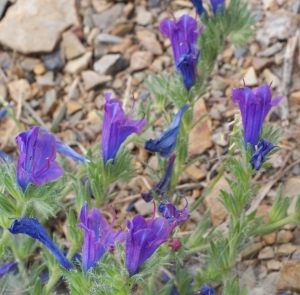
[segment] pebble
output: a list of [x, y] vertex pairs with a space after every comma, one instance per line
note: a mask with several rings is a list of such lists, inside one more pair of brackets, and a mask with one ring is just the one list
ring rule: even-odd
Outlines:
[[293, 235], [291, 231], [281, 230], [277, 233], [276, 243], [280, 244], [284, 244], [287, 243], [293, 239]]
[[300, 261], [296, 260], [288, 260], [284, 265], [281, 271], [279, 279], [277, 284], [277, 288], [278, 290], [287, 291], [287, 290], [295, 292], [300, 292], [300, 279], [299, 275], [300, 271]]
[[267, 262], [267, 266], [268, 270], [280, 270], [281, 264], [281, 262], [274, 259], [269, 260]]
[[266, 80], [266, 84], [270, 85], [272, 82], [271, 88], [275, 89], [276, 88], [281, 85], [280, 79], [267, 68], [263, 70], [262, 75], [265, 79]]
[[64, 64], [61, 54], [62, 55], [60, 50], [57, 50], [47, 55], [44, 55], [42, 58], [43, 61], [45, 66], [48, 70], [53, 71], [57, 69], [61, 68], [65, 65]]
[[51, 71], [49, 71], [47, 72], [42, 75], [36, 76], [36, 81], [39, 86], [51, 86], [55, 84], [54, 79], [54, 73]]
[[7, 97], [7, 89], [5, 85], [0, 82], [0, 96], [4, 98], [5, 100]]
[[73, 0], [63, 0], [57, 1], [49, 0], [45, 1], [35, 0], [27, 0], [25, 1], [18, 1], [9, 7], [4, 18], [0, 23], [0, 43], [24, 54], [28, 54], [42, 52], [52, 52], [61, 36], [61, 33], [70, 26], [79, 26], [75, 4]]
[[300, 90], [298, 91], [292, 92], [290, 96], [290, 100], [292, 105], [299, 105], [300, 103]]
[[211, 83], [213, 89], [218, 90], [224, 91], [228, 86], [228, 84], [226, 80], [227, 79], [225, 79], [220, 76], [214, 76]]
[[190, 165], [185, 171], [189, 178], [196, 182], [201, 180], [205, 178], [207, 174], [200, 169], [194, 164]]
[[241, 254], [243, 259], [249, 258], [254, 255], [259, 251], [262, 249], [262, 243], [260, 242], [256, 243], [250, 245], [246, 248], [243, 250]]
[[288, 244], [284, 244], [280, 245], [277, 252], [278, 256], [286, 256], [290, 255], [295, 251], [297, 247], [296, 246], [291, 244], [292, 243], [286, 243]]
[[234, 53], [234, 49], [233, 51], [232, 47], [229, 47], [225, 49], [222, 55], [222, 61], [225, 63], [229, 63]]
[[226, 138], [224, 133], [222, 132], [217, 132], [213, 134], [211, 138], [213, 142], [217, 144], [218, 145], [223, 146], [227, 146], [228, 144], [228, 140]]
[[133, 30], [134, 26], [134, 24], [132, 23], [123, 23], [118, 25], [117, 25], [112, 29], [111, 33], [112, 35], [123, 36], [129, 33]]
[[102, 75], [109, 75], [113, 74], [116, 70], [115, 67], [117, 62], [120, 60], [121, 56], [120, 54], [108, 54], [110, 55], [105, 55], [103, 56], [98, 60], [94, 63], [93, 67], [96, 72]]
[[134, 206], [138, 213], [144, 216], [152, 214], [153, 210], [153, 204], [152, 202], [146, 203], [143, 199], [139, 199], [138, 201], [134, 203]]
[[151, 12], [147, 11], [144, 6], [137, 6], [135, 10], [137, 15], [136, 20], [136, 22], [140, 25], [145, 26], [152, 23], [152, 16]]
[[159, 41], [157, 40], [156, 35], [153, 31], [147, 30], [138, 30], [136, 34], [137, 37], [140, 42], [140, 43], [146, 50], [150, 51], [154, 54], [157, 55], [161, 55], [163, 52], [162, 47]]
[[33, 71], [35, 75], [41, 75], [45, 73], [46, 71], [46, 69], [43, 63], [39, 63], [34, 67]]
[[104, 33], [100, 33], [97, 38], [98, 38], [98, 40], [102, 43], [114, 44], [118, 44], [122, 43], [123, 39], [122, 38], [117, 36]]
[[82, 56], [76, 59], [70, 60], [66, 65], [64, 69], [64, 71], [72, 74], [76, 74], [83, 70], [87, 68], [90, 61], [92, 57], [92, 52], [88, 51]]
[[8, 0], [0, 0], [0, 20], [2, 18], [3, 12], [4, 12], [8, 2]]
[[252, 60], [252, 66], [254, 67], [255, 71], [260, 71], [270, 65], [272, 61], [268, 58], [264, 58], [254, 57]]
[[110, 46], [108, 52], [111, 53], [123, 53], [121, 54], [125, 53], [125, 52], [132, 44], [132, 40], [128, 38], [124, 38], [122, 42], [123, 43], [118, 44], [114, 44]]
[[9, 93], [11, 98], [16, 102], [18, 102], [20, 97], [20, 95], [23, 100], [29, 100], [31, 97], [31, 89], [30, 85], [26, 79], [19, 79], [19, 80], [8, 82], [10, 83], [7, 83]]
[[274, 252], [273, 248], [269, 246], [268, 246], [264, 248], [259, 252], [258, 260], [259, 259], [267, 259], [274, 258], [275, 255]]
[[130, 60], [130, 65], [131, 71], [135, 71], [142, 70], [149, 67], [151, 64], [153, 60], [153, 53], [149, 51], [137, 51], [133, 53]]
[[260, 57], [269, 57], [280, 51], [283, 47], [283, 44], [279, 42], [276, 43], [270, 47], [269, 47], [264, 50], [257, 53], [257, 56]]
[[42, 114], [47, 116], [52, 114], [51, 113], [53, 112], [57, 105], [57, 93], [55, 89], [50, 89], [52, 90], [48, 90], [45, 94], [45, 98], [42, 110]]
[[270, 234], [269, 234], [262, 237], [263, 239], [266, 243], [266, 244], [271, 245], [273, 245], [275, 243], [276, 239], [276, 234], [275, 232]]
[[112, 77], [110, 76], [104, 76], [100, 75], [93, 71], [89, 70], [87, 71], [85, 71], [81, 72], [81, 76], [83, 80], [85, 90], [88, 91], [96, 87], [96, 86], [104, 84], [112, 80]]
[[258, 83], [258, 81], [256, 73], [254, 69], [254, 67], [249, 67], [246, 72], [244, 78], [245, 82], [247, 86], [256, 86]]
[[89, 112], [87, 116], [87, 118], [90, 124], [94, 125], [95, 124], [101, 123], [102, 122], [98, 114], [97, 114], [96, 110], [93, 110], [89, 111]]
[[81, 110], [83, 107], [83, 105], [79, 103], [78, 102], [73, 100], [69, 100], [67, 103], [67, 112], [70, 116], [71, 115], [79, 110]]
[[249, 48], [247, 47], [245, 48], [236, 48], [234, 51], [234, 56], [236, 59], [240, 59], [242, 57], [248, 52]]
[[63, 34], [63, 46], [65, 55], [68, 61], [69, 60], [70, 60], [80, 56], [84, 54], [86, 50], [82, 43], [79, 40], [75, 34], [70, 31], [68, 31]]

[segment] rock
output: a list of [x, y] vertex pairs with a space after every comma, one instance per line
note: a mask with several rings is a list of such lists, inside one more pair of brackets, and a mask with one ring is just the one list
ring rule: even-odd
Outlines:
[[265, 79], [266, 80], [266, 84], [269, 84], [269, 86], [272, 82], [271, 88], [276, 88], [281, 84], [280, 79], [267, 68], [265, 70], [264, 68], [262, 75]]
[[272, 259], [267, 261], [267, 266], [268, 270], [279, 270], [281, 266], [281, 262], [280, 262], [276, 260]]
[[252, 66], [254, 67], [255, 71], [259, 71], [265, 68], [270, 65], [272, 61], [268, 58], [264, 58], [254, 57], [252, 60]]
[[276, 43], [270, 47], [265, 49], [265, 50], [258, 52], [257, 55], [259, 57], [269, 57], [280, 51], [283, 47], [282, 43], [278, 42]]
[[275, 13], [271, 13], [267, 14], [266, 20], [263, 27], [257, 31], [256, 38], [259, 42], [265, 46], [268, 46], [271, 42], [271, 38], [275, 38], [279, 40], [285, 40], [291, 37], [295, 36], [297, 28], [300, 26], [300, 15], [295, 14], [282, 9], [275, 11]]
[[10, 55], [6, 52], [0, 52], [0, 66], [2, 69], [6, 69], [9, 68], [9, 67], [11, 63], [11, 59]]
[[98, 41], [102, 43], [114, 44], [118, 44], [122, 43], [123, 39], [117, 36], [112, 35], [104, 33], [100, 33], [97, 38], [98, 38]]
[[130, 60], [130, 67], [132, 71], [135, 71], [142, 70], [149, 67], [153, 60], [153, 53], [149, 51], [137, 51], [133, 53]]
[[20, 97], [24, 100], [29, 100], [31, 97], [31, 89], [30, 85], [26, 79], [22, 79], [18, 80], [10, 82], [7, 84], [10, 96], [15, 102], [18, 102]]
[[157, 55], [161, 55], [163, 52], [160, 42], [157, 40], [156, 35], [153, 31], [147, 30], [138, 30], [136, 34], [136, 35], [139, 40], [141, 44], [146, 50], [150, 51], [154, 54]]
[[242, 57], [248, 52], [249, 48], [247, 47], [245, 48], [236, 48], [234, 51], [234, 56], [236, 59], [240, 59]]
[[84, 54], [85, 52], [85, 48], [81, 42], [79, 40], [75, 34], [70, 31], [68, 31], [63, 34], [63, 46], [66, 58], [67, 58], [67, 60], [73, 59]]
[[151, 12], [147, 11], [144, 6], [137, 6], [135, 10], [136, 10], [137, 17], [136, 18], [136, 22], [140, 25], [145, 26], [151, 23], [152, 21], [152, 16]]
[[274, 258], [275, 255], [274, 252], [273, 248], [269, 246], [268, 246], [264, 248], [259, 252], [258, 260], [259, 259], [267, 259]]
[[115, 71], [114, 66], [115, 68], [116, 63], [120, 60], [121, 56], [120, 54], [108, 54], [110, 55], [105, 55], [100, 58], [99, 60], [94, 63], [93, 67], [96, 72], [102, 75], [109, 75], [114, 73]]
[[258, 80], [255, 72], [254, 67], [249, 67], [251, 68], [248, 68], [244, 77], [245, 82], [247, 86], [256, 86], [258, 84]]
[[140, 199], [136, 202], [135, 202], [134, 206], [138, 213], [144, 216], [152, 214], [153, 210], [153, 203], [151, 202], [147, 203], [142, 199]]
[[226, 140], [225, 135], [225, 134], [221, 132], [217, 132], [213, 134], [211, 138], [213, 142], [217, 144], [218, 145], [223, 146], [227, 146], [228, 144], [228, 140]]
[[152, 7], [158, 7], [160, 4], [160, 0], [149, 0], [148, 3], [149, 1], [149, 6]]
[[220, 178], [220, 179], [216, 184], [212, 190], [205, 198], [203, 202], [204, 202], [205, 208], [210, 210], [210, 215], [211, 221], [214, 226], [217, 225], [221, 224], [225, 219], [227, 215], [227, 212], [223, 205], [221, 204], [219, 200], [220, 194], [220, 189], [227, 191], [231, 190], [224, 176]]
[[[201, 154], [208, 148], [212, 146], [211, 133], [211, 127], [212, 125], [210, 117], [207, 116], [199, 122], [197, 124], [190, 132], [188, 149], [191, 156], [196, 156]], [[203, 115], [207, 113], [206, 105], [205, 104], [204, 99], [200, 99], [195, 103], [193, 117], [194, 122]], [[199, 137], [201, 137], [201, 141], [200, 142]]]
[[234, 49], [233, 51], [232, 47], [230, 47], [226, 48], [223, 52], [222, 57], [223, 62], [225, 63], [229, 63], [234, 53]]
[[35, 75], [41, 75], [45, 73], [46, 71], [46, 69], [43, 63], [39, 63], [34, 67], [33, 71]]
[[295, 91], [297, 92], [292, 92], [290, 96], [290, 101], [292, 105], [299, 105], [300, 103], [300, 91]]
[[132, 44], [132, 40], [128, 38], [124, 38], [122, 42], [123, 43], [111, 45], [109, 48], [109, 53], [124, 53]]
[[241, 275], [239, 282], [240, 288], [243, 289], [248, 286], [254, 284], [252, 283], [256, 281], [255, 273], [253, 267], [251, 265], [246, 268]]
[[275, 5], [275, 1], [277, 0], [263, 0], [263, 4], [264, 10], [267, 10]]
[[41, 63], [40, 59], [36, 58], [27, 57], [25, 58], [20, 63], [20, 65], [23, 70], [28, 71], [33, 71], [35, 67]]
[[246, 248], [243, 250], [241, 254], [243, 259], [249, 258], [253, 256], [259, 251], [262, 249], [262, 243], [260, 242], [256, 243], [250, 245]]
[[188, 177], [194, 181], [199, 181], [205, 178], [206, 177], [206, 173], [205, 173], [194, 164], [192, 164], [192, 165], [188, 167], [185, 171], [185, 172], [188, 176]]
[[87, 118], [90, 124], [97, 124], [102, 122], [100, 118], [95, 110], [92, 110], [88, 113]]
[[120, 17], [125, 6], [124, 4], [120, 3], [117, 4], [113, 6], [109, 9], [101, 13], [97, 14], [93, 14], [92, 16], [94, 24], [102, 30], [104, 30], [109, 31], [112, 26], [116, 20]]
[[224, 91], [228, 86], [228, 84], [226, 80], [220, 76], [214, 76], [211, 83], [213, 89], [218, 90]]
[[291, 177], [286, 180], [283, 185], [283, 189], [282, 196], [287, 197], [287, 196], [290, 197], [294, 196], [294, 198], [291, 203], [287, 211], [287, 215], [291, 215], [294, 213], [297, 200], [297, 196], [299, 195], [300, 189], [300, 182], [298, 177]]
[[4, 11], [7, 5], [8, 1], [9, 0], [0, 0], [0, 18], [1, 20]]
[[88, 51], [82, 56], [76, 59], [68, 61], [64, 69], [64, 71], [72, 74], [76, 74], [81, 71], [87, 68], [90, 61], [92, 57], [92, 52]]
[[48, 0], [28, 0], [26, 1], [17, 1], [14, 5], [10, 6], [0, 24], [0, 43], [25, 54], [28, 54], [40, 52], [51, 52], [57, 43], [63, 31], [72, 25], [77, 26], [79, 25], [74, 0], [62, 0], [58, 1]]
[[79, 110], [81, 110], [83, 108], [82, 104], [79, 103], [73, 100], [69, 100], [67, 103], [67, 112], [70, 116], [71, 115]]
[[44, 74], [39, 76], [36, 76], [36, 80], [38, 85], [41, 86], [51, 86], [55, 84], [54, 81], [54, 73], [49, 71]]
[[296, 246], [291, 244], [292, 243], [286, 243], [288, 244], [284, 244], [280, 245], [277, 252], [278, 256], [286, 256], [290, 255], [295, 251], [297, 247]]
[[5, 100], [7, 97], [7, 89], [5, 85], [1, 83], [0, 84], [0, 96], [4, 98]]
[[93, 71], [92, 71], [88, 70], [90, 71], [85, 71], [81, 72], [81, 76], [83, 80], [85, 90], [88, 91], [99, 85], [104, 84], [107, 82], [112, 80], [112, 77], [110, 76], [102, 76]]
[[286, 291], [288, 290], [290, 291], [299, 293], [300, 291], [300, 279], [299, 275], [300, 271], [300, 261], [296, 260], [288, 260], [284, 265], [281, 271], [279, 279], [277, 285], [277, 289]]
[[48, 90], [45, 94], [45, 99], [42, 110], [43, 115], [45, 115], [47, 116], [51, 114], [56, 107], [57, 103], [57, 93], [55, 89], [50, 89], [52, 90]]
[[132, 23], [123, 23], [118, 25], [117, 25], [112, 29], [111, 33], [112, 35], [123, 36], [129, 33], [133, 30], [134, 26], [134, 24]]
[[64, 64], [64, 62], [61, 55], [61, 51], [59, 50], [57, 50], [51, 53], [52, 54], [44, 55], [42, 58], [45, 66], [48, 70], [53, 71], [57, 69], [62, 68]]
[[277, 236], [276, 243], [280, 244], [284, 244], [287, 243], [293, 239], [293, 235], [291, 231], [281, 230], [277, 233]]
[[[272, 272], [267, 275], [267, 276], [263, 281], [261, 285], [262, 285], [261, 288], [263, 291], [262, 290], [262, 295], [268, 294], [272, 294], [272, 295], [277, 293], [277, 287], [276, 287], [280, 274], [279, 272]], [[261, 295], [258, 293], [254, 293], [251, 295]]]
[[273, 245], [275, 243], [276, 237], [276, 233], [272, 233], [267, 235], [266, 235], [262, 237], [263, 239], [266, 243], [266, 244], [271, 245]]

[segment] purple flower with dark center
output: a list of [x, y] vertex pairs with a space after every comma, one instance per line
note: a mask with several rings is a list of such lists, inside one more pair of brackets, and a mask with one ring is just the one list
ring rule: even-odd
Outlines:
[[29, 131], [20, 133], [16, 138], [20, 154], [18, 159], [17, 170], [17, 181], [19, 186], [25, 191], [28, 185], [33, 182], [35, 185], [39, 186], [44, 183], [56, 180], [64, 174], [64, 171], [55, 160], [56, 158], [56, 144], [55, 137], [50, 134], [39, 134], [39, 127], [34, 127]]
[[233, 103], [238, 103], [240, 108], [244, 130], [244, 140], [246, 148], [248, 144], [252, 145], [253, 150], [255, 150], [255, 145], [257, 144], [260, 131], [263, 123], [272, 106], [277, 106], [280, 101], [282, 100], [283, 96], [276, 97], [273, 101], [272, 98], [272, 94], [269, 85], [262, 85], [257, 88], [251, 89], [245, 86], [244, 88], [237, 88], [232, 90]]
[[252, 156], [250, 160], [250, 162], [253, 168], [259, 171], [263, 163], [265, 158], [269, 152], [270, 152], [275, 148], [281, 148], [279, 147], [274, 145], [265, 139], [261, 139], [256, 150]]
[[8, 230], [13, 234], [25, 234], [33, 238], [38, 240], [46, 246], [52, 253], [61, 265], [68, 270], [74, 269], [71, 264], [63, 254], [52, 240], [51, 240], [43, 226], [39, 222], [36, 218], [23, 217], [23, 218], [15, 220], [11, 225], [11, 226]]
[[168, 129], [160, 134], [157, 138], [153, 140], [151, 139], [145, 142], [145, 144], [144, 148], [152, 152], [159, 152], [162, 157], [167, 158], [172, 154], [176, 146], [177, 141], [177, 137], [180, 130], [180, 125], [182, 117], [184, 114], [189, 105], [190, 104], [187, 104], [180, 108], [180, 109], [174, 117]]
[[176, 154], [173, 154], [169, 159], [168, 163], [167, 164], [165, 172], [163, 176], [159, 182], [151, 189], [146, 193], [141, 194], [143, 199], [147, 202], [151, 202], [149, 201], [153, 200], [153, 193], [164, 196], [169, 190], [172, 176], [173, 167], [176, 156]]
[[193, 4], [195, 8], [198, 15], [201, 16], [203, 15], [201, 14], [206, 14], [206, 12], [203, 6], [202, 0], [191, 0], [191, 1]]
[[160, 32], [164, 35], [168, 36], [170, 40], [174, 56], [175, 66], [176, 64], [176, 70], [182, 74], [184, 83], [188, 91], [192, 87], [196, 73], [196, 67], [200, 53], [196, 46], [197, 39], [203, 30], [203, 27], [198, 29], [198, 25], [196, 20], [188, 15], [182, 15], [178, 20], [174, 22], [169, 19], [164, 20], [160, 24]]
[[187, 206], [188, 204], [187, 199], [186, 202], [186, 206], [182, 209], [178, 210], [174, 205], [174, 204], [169, 202], [161, 203], [160, 204], [158, 208], [158, 210], [162, 215], [163, 217], [167, 219], [172, 230], [180, 224], [186, 220], [190, 217]]
[[212, 8], [214, 15], [216, 15], [218, 10], [223, 14], [224, 12], [225, 0], [210, 0]]
[[82, 253], [84, 272], [85, 274], [92, 267], [94, 267], [103, 255], [109, 248], [114, 247], [114, 242], [118, 241], [120, 242], [124, 242], [127, 234], [121, 230], [117, 232], [113, 230], [113, 227], [116, 216], [114, 211], [114, 218], [110, 226], [105, 220], [99, 211], [95, 207], [88, 212], [88, 206], [87, 201], [82, 208], [80, 214], [80, 219], [81, 223], [76, 225], [84, 229], [84, 241]]
[[214, 289], [205, 284], [206, 285], [203, 285], [200, 291], [200, 294], [198, 295], [215, 295], [215, 293]]
[[51, 133], [46, 130], [42, 128], [40, 128], [41, 133], [44, 134], [50, 134], [54, 136], [56, 143], [56, 150], [57, 152], [73, 159], [85, 163], [87, 162], [87, 159], [73, 150], [70, 146], [67, 145], [58, 138]]
[[166, 242], [169, 238], [171, 231], [168, 220], [162, 217], [154, 219], [155, 213], [155, 203], [154, 208], [152, 219], [146, 220], [140, 215], [135, 216], [132, 221], [127, 221], [127, 226], [129, 230], [126, 240], [126, 267], [129, 272], [130, 276], [134, 275], [140, 267], [147, 259], [151, 257], [154, 252], [158, 249], [160, 245]]
[[4, 276], [4, 275], [12, 270], [17, 266], [19, 262], [17, 261], [13, 261], [15, 262], [10, 262], [4, 265], [1, 265], [0, 268], [0, 278]]
[[132, 120], [133, 113], [134, 107], [134, 102], [132, 108], [132, 109], [128, 117], [126, 117], [119, 100], [115, 98], [111, 98], [112, 93], [106, 93], [105, 96], [106, 102], [104, 106], [104, 115], [102, 133], [102, 153], [105, 164], [108, 160], [112, 159], [114, 160], [121, 145], [125, 141], [127, 137], [133, 133], [140, 133], [147, 123], [145, 119], [137, 120]]

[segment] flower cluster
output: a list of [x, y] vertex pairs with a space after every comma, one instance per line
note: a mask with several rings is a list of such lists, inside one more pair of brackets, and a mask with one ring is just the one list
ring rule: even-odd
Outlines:
[[[215, 16], [219, 10], [222, 14], [224, 13], [225, 1], [226, 0], [210, 0], [212, 9], [214, 14]], [[200, 16], [207, 15], [207, 13], [203, 5], [202, 0], [191, 0], [196, 10], [198, 15]]]

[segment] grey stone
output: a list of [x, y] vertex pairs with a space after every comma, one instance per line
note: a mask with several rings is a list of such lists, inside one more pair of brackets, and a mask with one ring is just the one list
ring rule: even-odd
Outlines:
[[75, 74], [87, 68], [88, 65], [92, 57], [92, 52], [86, 52], [84, 55], [76, 59], [69, 61], [66, 65], [64, 71], [73, 74]]
[[236, 48], [234, 51], [234, 57], [238, 59], [242, 57], [248, 52], [249, 48], [250, 47], [245, 47], [247, 48]]
[[49, 54], [42, 56], [42, 59], [46, 68], [51, 71], [58, 69], [63, 67], [64, 63], [61, 54], [61, 50], [57, 50]]
[[51, 89], [45, 93], [45, 101], [43, 105], [42, 113], [45, 115], [50, 115], [52, 111], [53, 111], [56, 106], [57, 102], [57, 93], [55, 89]]
[[260, 57], [269, 57], [280, 51], [283, 47], [283, 44], [278, 42], [276, 43], [270, 47], [269, 47], [264, 50], [257, 53], [257, 56]]
[[108, 54], [110, 55], [105, 55], [95, 62], [93, 67], [96, 72], [102, 75], [109, 75], [115, 72], [113, 68], [118, 61], [121, 57], [121, 55], [119, 54]]
[[92, 71], [88, 70], [90, 71], [85, 71], [81, 72], [81, 76], [83, 80], [85, 90], [87, 90], [87, 91], [92, 89], [99, 85], [104, 84], [112, 80], [112, 77], [110, 76], [104, 76], [100, 75], [93, 71]]
[[5, 9], [8, 2], [8, 0], [0, 0], [0, 19], [1, 19]]
[[103, 43], [114, 44], [118, 44], [122, 43], [123, 39], [122, 38], [117, 36], [104, 33], [100, 33], [98, 36], [98, 38], [99, 42]]
[[70, 31], [68, 31], [63, 34], [63, 44], [65, 55], [68, 60], [75, 58], [84, 54], [85, 52], [85, 48], [83, 45], [76, 36], [75, 34]]

